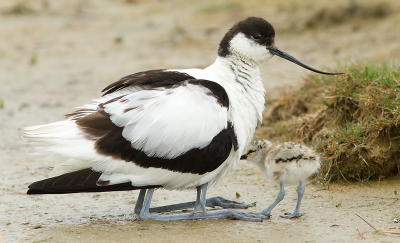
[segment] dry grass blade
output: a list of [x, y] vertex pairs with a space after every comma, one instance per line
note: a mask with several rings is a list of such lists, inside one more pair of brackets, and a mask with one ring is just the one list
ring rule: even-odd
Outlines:
[[363, 237], [363, 235], [358, 228], [357, 231], [358, 231], [360, 236], [362, 239], [362, 240], [366, 239]]
[[54, 237], [51, 237], [37, 241], [31, 243], [36, 243], [48, 241], [52, 239]]
[[371, 227], [375, 230], [378, 230], [363, 218], [359, 215], [358, 214], [354, 214], [360, 218]]
[[400, 232], [393, 232], [387, 231], [383, 231], [383, 233], [397, 234], [399, 234], [400, 236]]

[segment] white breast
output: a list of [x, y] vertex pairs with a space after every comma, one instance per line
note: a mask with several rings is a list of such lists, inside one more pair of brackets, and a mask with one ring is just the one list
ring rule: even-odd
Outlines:
[[234, 125], [239, 147], [238, 151], [233, 151], [231, 155], [221, 167], [225, 167], [216, 176], [215, 183], [219, 182], [228, 174], [233, 171], [243, 153], [253, 137], [258, 121], [262, 122], [262, 113], [265, 103], [265, 90], [261, 81], [260, 71], [256, 63], [243, 62], [242, 60], [235, 58], [224, 58], [218, 57], [214, 64], [205, 69], [171, 70], [184, 72], [198, 79], [204, 79], [216, 82], [224, 88], [229, 97], [229, 111], [228, 120]]

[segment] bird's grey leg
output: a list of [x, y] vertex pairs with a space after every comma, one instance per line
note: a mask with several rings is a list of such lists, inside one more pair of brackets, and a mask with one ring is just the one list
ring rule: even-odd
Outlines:
[[[246, 209], [250, 207], [255, 207], [256, 203], [247, 204], [240, 202], [235, 201], [226, 199], [222, 197], [217, 196], [207, 199], [206, 200], [205, 206], [214, 208], [216, 207], [220, 207], [225, 209], [230, 208], [235, 208]], [[196, 187], [197, 191], [197, 197], [196, 201], [189, 202], [164, 206], [156, 207], [148, 209], [150, 213], [157, 213], [166, 212], [185, 209], [197, 207], [200, 201], [201, 194], [201, 190], [202, 186], [198, 186]]]
[[151, 213], [170, 212], [171, 211], [179, 210], [197, 207], [199, 204], [200, 203], [201, 191], [202, 186], [198, 186], [196, 187], [197, 191], [197, 196], [196, 201], [188, 202], [184, 203], [176, 204], [151, 208], [149, 210], [150, 214]]
[[[192, 216], [196, 213], [199, 212], [203, 212], [201, 213], [206, 214], [206, 210], [205, 206], [206, 202], [206, 193], [208, 185], [208, 183], [206, 183], [201, 186], [201, 192], [197, 186], [197, 195], [196, 206], [193, 210], [189, 215]], [[200, 201], [199, 199], [200, 197]]]
[[197, 194], [195, 206], [196, 208], [199, 204], [201, 199], [201, 196], [202, 186], [198, 186], [196, 187], [197, 193]]
[[281, 217], [286, 218], [296, 218], [301, 216], [304, 214], [299, 212], [300, 208], [301, 201], [305, 190], [305, 186], [304, 182], [300, 181], [297, 189], [298, 197], [297, 204], [295, 209], [293, 213], [285, 213], [284, 215], [280, 215]]
[[[212, 197], [207, 199], [206, 202], [206, 207], [212, 207], [210, 208], [220, 207], [226, 209], [230, 208], [247, 209], [247, 208], [256, 206], [256, 203], [245, 204], [245, 203], [229, 200], [219, 196], [215, 196], [217, 197]], [[196, 207], [196, 201], [190, 201], [192, 202], [188, 202], [163, 206], [150, 208], [149, 211], [152, 213], [157, 213], [173, 211], [178, 210], [187, 209]]]
[[[178, 204], [176, 204], [158, 207], [148, 209], [150, 213], [157, 212], [165, 212], [177, 210], [181, 209], [192, 208], [196, 207], [199, 204], [200, 200], [201, 190], [201, 186], [197, 186], [197, 197], [196, 201]], [[141, 189], [135, 206], [134, 212], [136, 213], [140, 213], [142, 208], [146, 193], [147, 189]]]
[[261, 214], [266, 216], [270, 216], [271, 214], [272, 209], [284, 198], [285, 194], [284, 186], [282, 182], [280, 184], [280, 190], [276, 199], [272, 204], [262, 211], [255, 214]]
[[140, 213], [142, 208], [146, 192], [146, 189], [141, 189], [136, 203], [135, 205], [134, 212], [136, 213]]
[[144, 220], [145, 219], [151, 218], [151, 216], [149, 212], [149, 208], [151, 203], [151, 201], [154, 191], [154, 189], [149, 189], [147, 192], [146, 197], [144, 201], [143, 205], [140, 212], [140, 219]]
[[[258, 217], [255, 215], [241, 212], [236, 210], [230, 209], [217, 210], [209, 212], [189, 213], [168, 215], [150, 214], [149, 211], [151, 200], [155, 189], [149, 189], [147, 192], [146, 197], [141, 210], [140, 215], [140, 219], [144, 220], [145, 219], [152, 219], [165, 221], [174, 220], [179, 220], [202, 219], [214, 218], [219, 219], [232, 219], [250, 221], [260, 222], [266, 217]], [[206, 184], [202, 186], [202, 193], [198, 207], [202, 210], [202, 204], [204, 207], [206, 194], [207, 186]]]

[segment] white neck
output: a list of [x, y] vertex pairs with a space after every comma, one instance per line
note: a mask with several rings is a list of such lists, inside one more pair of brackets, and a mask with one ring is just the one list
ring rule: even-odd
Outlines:
[[254, 132], [257, 125], [257, 120], [261, 121], [265, 103], [264, 96], [265, 90], [261, 81], [260, 72], [259, 68], [256, 62], [241, 58], [240, 56], [234, 55], [227, 57], [218, 57], [214, 64], [213, 64], [204, 70], [211, 74], [215, 77], [210, 77], [210, 79], [220, 84], [225, 89], [228, 94], [230, 103], [230, 115], [229, 119], [234, 122], [239, 144], [239, 152], [241, 155], [253, 137]]

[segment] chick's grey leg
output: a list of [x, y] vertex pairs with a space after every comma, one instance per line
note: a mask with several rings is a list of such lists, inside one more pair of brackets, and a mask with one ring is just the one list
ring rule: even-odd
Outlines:
[[296, 207], [293, 213], [285, 213], [284, 215], [280, 215], [281, 217], [286, 218], [296, 218], [301, 216], [304, 214], [299, 212], [300, 208], [301, 201], [305, 190], [305, 186], [304, 182], [300, 181], [299, 185], [298, 186], [297, 193], [298, 191], [298, 198]]
[[255, 214], [261, 214], [266, 216], [270, 216], [271, 214], [272, 209], [284, 198], [285, 194], [284, 186], [282, 182], [280, 184], [280, 189], [278, 195], [276, 199], [272, 204], [262, 211]]

